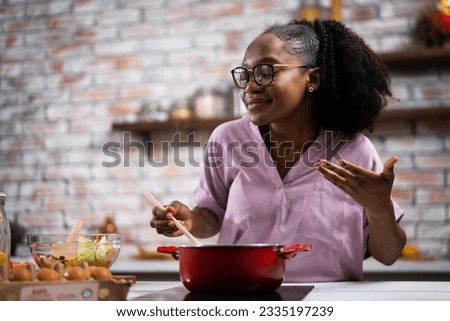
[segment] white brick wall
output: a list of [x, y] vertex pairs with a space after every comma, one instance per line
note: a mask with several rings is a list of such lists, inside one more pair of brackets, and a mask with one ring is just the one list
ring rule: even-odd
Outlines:
[[[102, 161], [112, 161], [101, 150], [108, 141], [122, 142], [123, 134], [111, 130], [113, 121], [133, 121], [141, 119], [141, 108], [152, 102], [160, 103], [160, 113], [188, 100], [201, 88], [212, 87], [226, 88], [232, 86], [229, 70], [240, 62], [247, 44], [268, 25], [277, 22], [286, 22], [297, 15], [301, 1], [224, 0], [220, 1], [106, 0], [22, 1], [1, 1], [0, 8], [0, 182], [8, 193], [7, 212], [11, 219], [16, 218], [32, 232], [64, 228], [71, 225], [78, 216], [85, 217], [89, 230], [95, 230], [107, 215], [113, 215], [120, 230], [126, 233], [129, 240], [151, 242], [162, 244], [168, 242], [148, 227], [150, 217], [149, 206], [141, 191], [146, 187], [165, 203], [177, 198], [193, 207], [191, 192], [197, 181], [199, 171], [197, 167], [177, 167], [172, 163], [162, 168], [150, 165], [146, 156], [130, 150], [130, 167], [102, 168]], [[450, 257], [449, 123], [420, 122], [415, 126], [398, 120], [395, 125], [387, 124], [370, 136], [385, 160], [394, 153], [400, 156], [394, 195], [405, 208], [406, 214], [402, 222], [411, 241], [417, 243], [422, 250], [437, 256]], [[418, 11], [433, 0], [345, 0], [343, 10], [344, 20], [378, 52], [406, 49], [416, 46], [411, 33]], [[450, 105], [450, 82], [449, 69], [434, 69], [392, 74], [394, 94], [401, 100], [391, 108]], [[328, 15], [331, 0], [320, 0], [323, 18]], [[152, 135], [157, 142], [167, 140], [167, 131]], [[162, 157], [161, 148], [155, 148], [154, 157]], [[193, 159], [201, 160], [201, 151], [197, 150]], [[139, 159], [144, 160], [144, 167], [139, 167]], [[203, 142], [208, 134], [202, 132]]]

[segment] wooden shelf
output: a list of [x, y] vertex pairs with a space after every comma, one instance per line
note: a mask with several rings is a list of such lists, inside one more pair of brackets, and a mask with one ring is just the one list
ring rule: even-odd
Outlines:
[[[211, 131], [220, 124], [230, 120], [236, 119], [233, 117], [228, 118], [212, 119], [205, 120], [195, 119], [187, 121], [172, 121], [162, 122], [142, 121], [131, 123], [113, 123], [113, 130], [119, 130], [128, 132], [132, 132], [147, 136], [149, 138], [151, 137], [151, 133], [155, 131], [164, 131], [171, 132], [184, 131], [207, 130]], [[442, 107], [437, 107], [395, 108], [391, 107], [383, 111], [382, 112], [376, 121], [376, 123], [394, 120], [407, 120], [411, 121], [419, 119], [419, 120], [430, 119], [448, 119], [450, 116], [450, 106], [444, 106]]]
[[233, 116], [228, 118], [208, 119], [195, 119], [183, 121], [176, 121], [172, 120], [164, 122], [150, 121], [141, 121], [130, 123], [113, 123], [113, 130], [118, 130], [138, 133], [148, 135], [155, 131], [165, 131], [172, 132], [181, 131], [208, 130], [212, 130], [220, 124], [230, 120], [235, 119]]
[[376, 122], [380, 122], [392, 120], [406, 120], [427, 119], [438, 118], [445, 119], [450, 117], [450, 106], [444, 106], [442, 107], [426, 107], [404, 108], [395, 108], [391, 107], [383, 111], [382, 112], [376, 121]]
[[379, 56], [390, 70], [416, 70], [419, 68], [424, 68], [446, 66], [450, 66], [450, 47], [435, 47], [431, 48], [423, 48], [407, 50], [399, 52], [384, 53], [380, 53]]

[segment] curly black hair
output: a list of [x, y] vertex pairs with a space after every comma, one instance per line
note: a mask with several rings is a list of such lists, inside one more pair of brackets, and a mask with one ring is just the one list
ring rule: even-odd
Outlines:
[[390, 85], [390, 79], [387, 68], [374, 51], [366, 44], [364, 40], [349, 28], [340, 22], [332, 20], [293, 20], [287, 24], [281, 25], [274, 25], [266, 29], [263, 34], [274, 33], [281, 39], [289, 42], [291, 54], [301, 55], [305, 60], [305, 64], [320, 68], [321, 83], [313, 98], [313, 119], [320, 127], [350, 135], [366, 130], [372, 131], [374, 121], [392, 96]]

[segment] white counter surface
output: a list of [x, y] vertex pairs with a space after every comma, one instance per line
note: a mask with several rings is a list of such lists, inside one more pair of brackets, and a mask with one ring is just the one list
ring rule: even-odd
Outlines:
[[450, 273], [450, 260], [412, 260], [400, 259], [396, 261], [393, 265], [389, 266], [384, 265], [372, 258], [364, 260], [363, 268], [365, 272], [384, 272], [391, 273], [395, 272], [416, 273], [438, 272], [443, 273]]
[[[314, 287], [310, 293], [304, 299], [304, 301], [450, 301], [450, 284], [447, 282], [432, 282], [400, 281], [395, 282], [391, 281], [375, 281], [373, 282], [344, 282], [322, 283], [298, 284], [285, 284], [286, 286], [305, 285], [313, 285]], [[132, 300], [141, 296], [157, 291], [161, 291], [182, 286], [182, 282], [170, 281], [163, 282], [153, 281], [139, 281], [131, 287], [127, 299]]]

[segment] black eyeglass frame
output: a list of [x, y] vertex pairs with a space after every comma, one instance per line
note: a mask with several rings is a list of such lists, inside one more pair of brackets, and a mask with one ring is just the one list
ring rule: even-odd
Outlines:
[[[249, 69], [242, 67], [237, 67], [231, 70], [232, 77], [235, 84], [239, 89], [245, 89], [250, 81], [250, 77], [252, 76], [255, 81], [259, 86], [264, 87], [269, 86], [273, 81], [275, 74], [274, 66], [275, 67], [284, 67], [307, 68], [314, 68], [313, 66], [305, 65], [283, 64], [275, 64], [261, 63], [263, 64], [258, 64], [253, 67], [254, 68]], [[271, 77], [272, 75], [270, 82], [266, 84], [262, 84], [258, 81], [257, 77], [254, 77], [254, 73], [253, 70], [258, 67], [260, 67], [261, 66], [267, 66], [271, 68]], [[246, 77], [245, 78], [246, 83], [244, 87], [240, 86], [238, 81], [236, 80], [235, 73], [238, 70], [245, 72]]]

